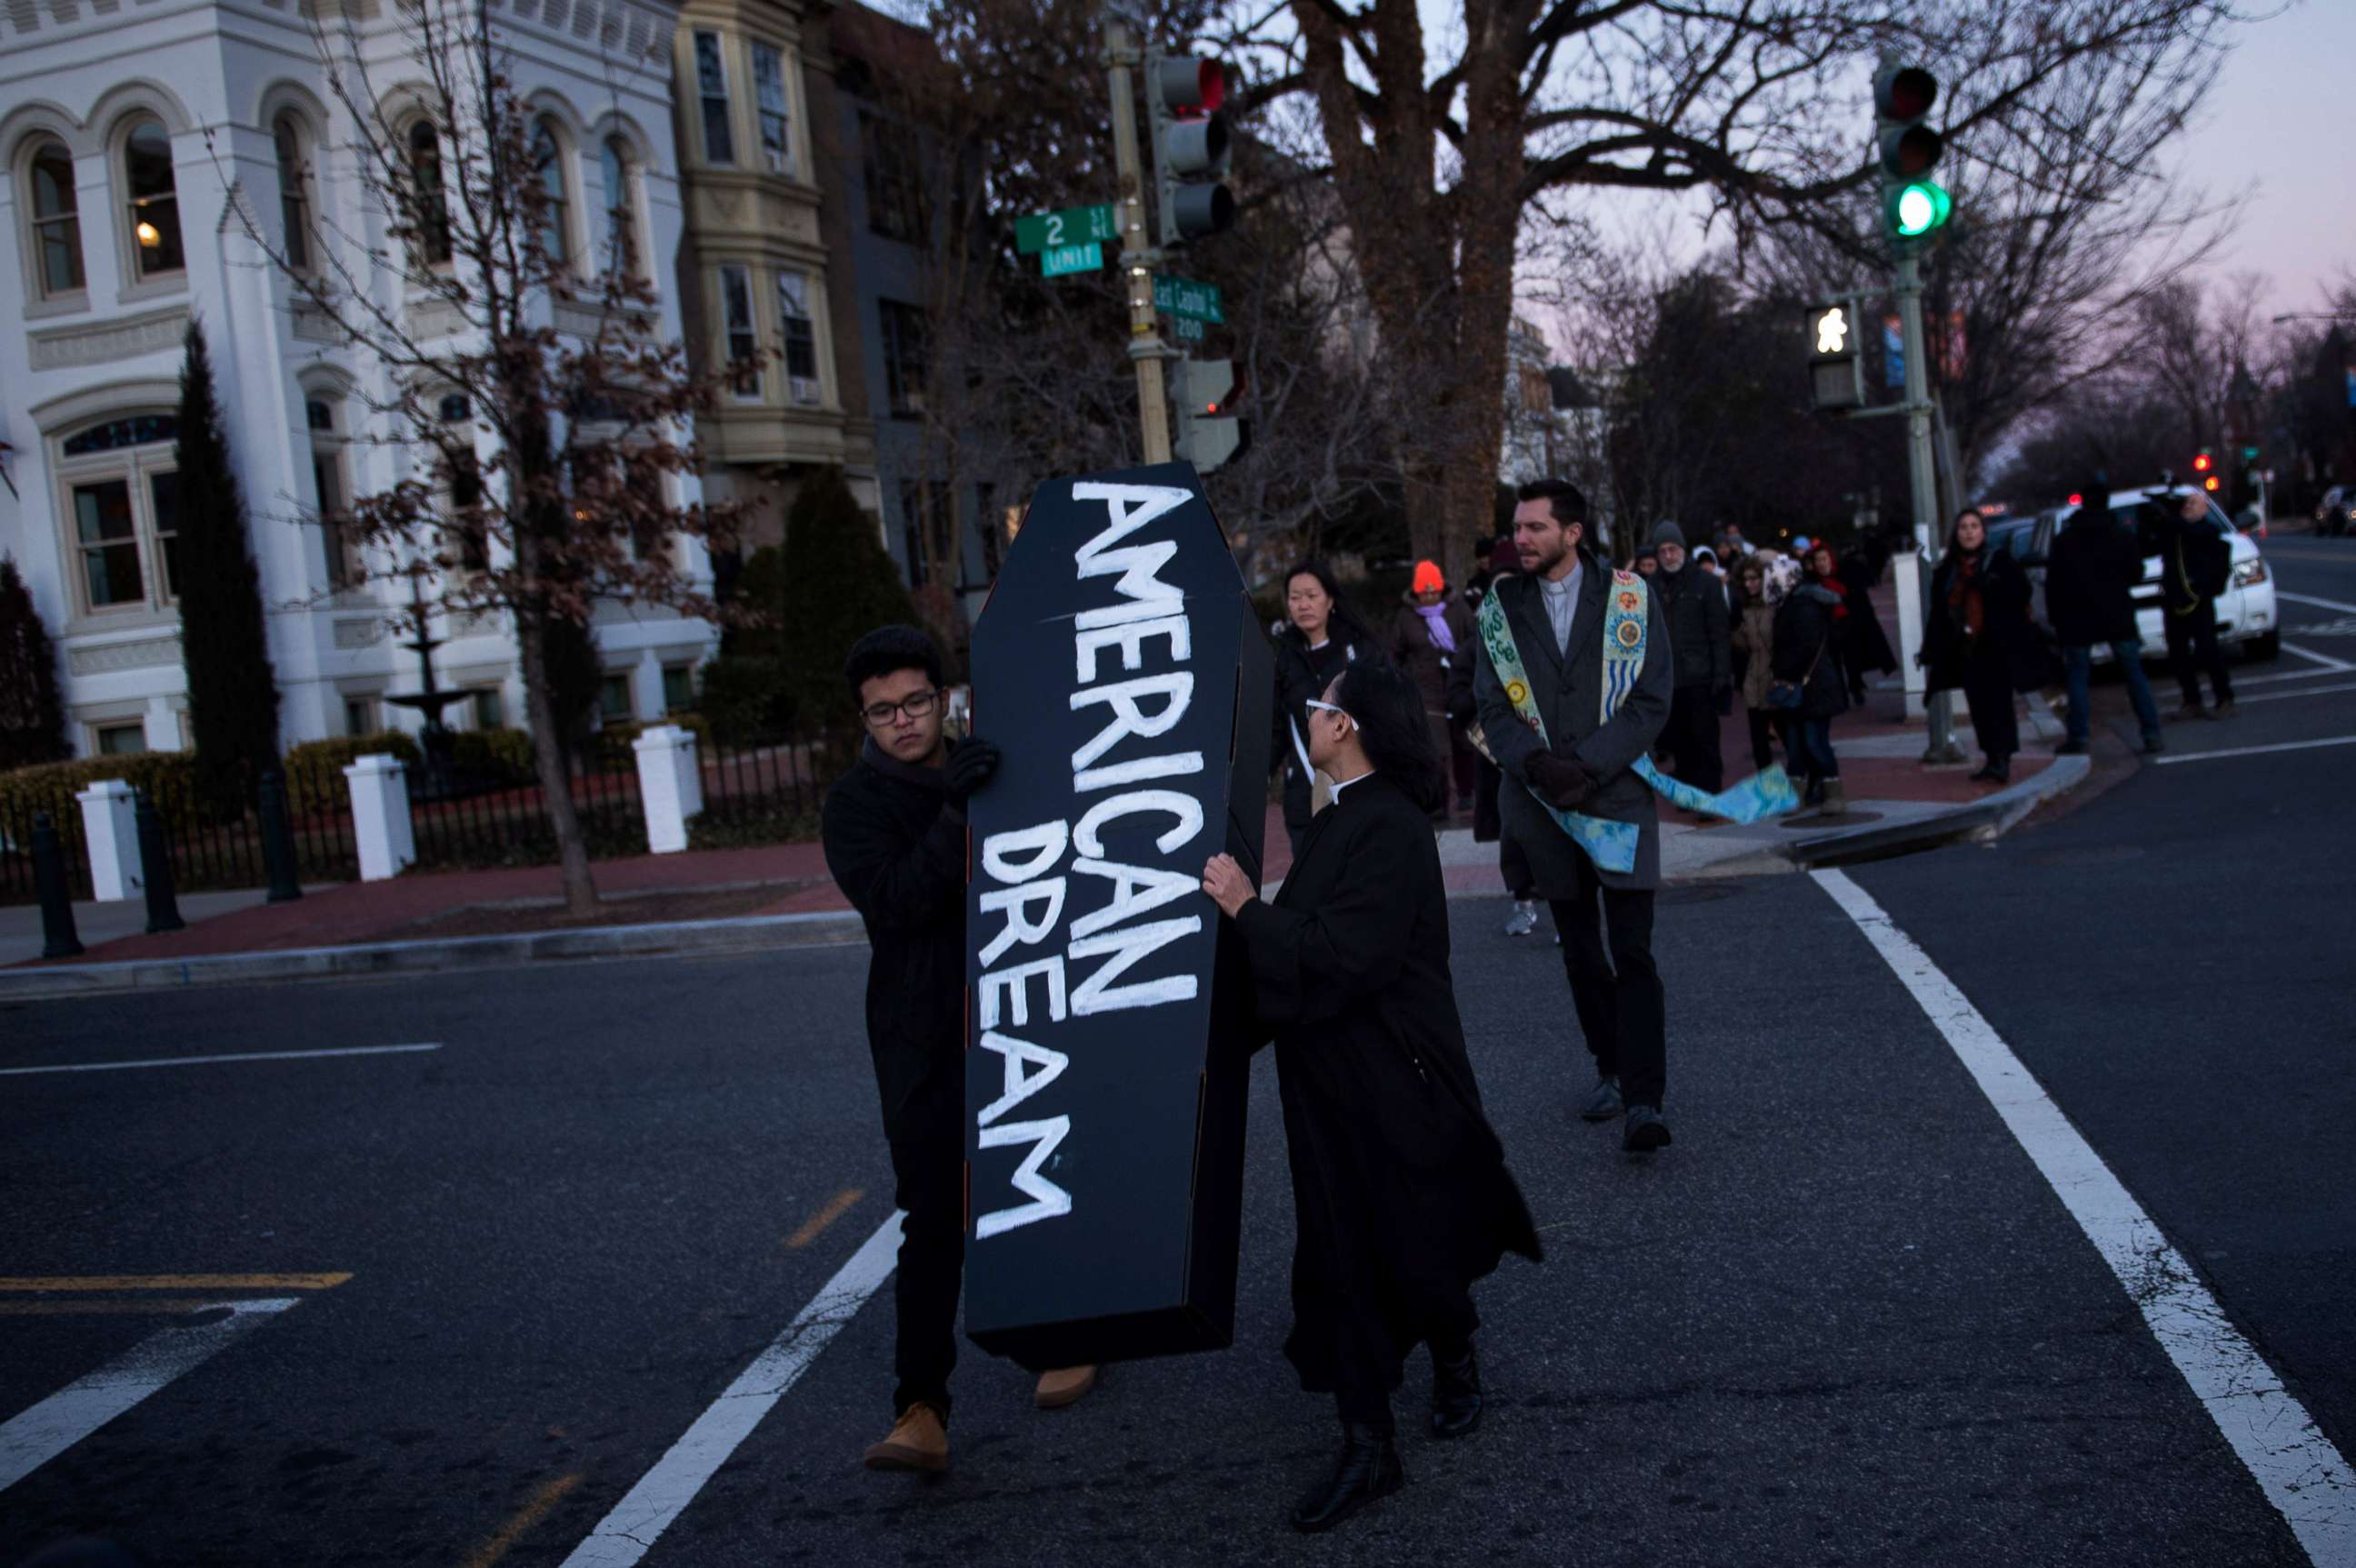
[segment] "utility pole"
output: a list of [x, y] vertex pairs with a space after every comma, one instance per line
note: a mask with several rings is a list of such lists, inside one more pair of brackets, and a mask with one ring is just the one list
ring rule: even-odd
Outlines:
[[1119, 184], [1118, 207], [1121, 247], [1120, 259], [1129, 306], [1130, 337], [1127, 351], [1136, 369], [1145, 463], [1152, 466], [1171, 461], [1173, 455], [1162, 363], [1173, 352], [1160, 338], [1153, 293], [1154, 274], [1162, 257], [1151, 243], [1146, 226], [1143, 176], [1137, 134], [1132, 70], [1143, 61], [1131, 17], [1109, 6], [1105, 13], [1105, 60], [1108, 72]]
[[[1897, 262], [1895, 291], [1901, 312], [1911, 499], [1922, 585], [1924, 618], [1936, 610], [1928, 601], [1928, 586], [1936, 561], [1937, 521], [1941, 515], [1933, 427], [1933, 406], [1930, 393], [1919, 258], [1905, 251]], [[1926, 697], [1927, 732], [1923, 762], [1933, 764], [1959, 763], [1965, 758], [1953, 737], [1952, 693], [1941, 692]]]

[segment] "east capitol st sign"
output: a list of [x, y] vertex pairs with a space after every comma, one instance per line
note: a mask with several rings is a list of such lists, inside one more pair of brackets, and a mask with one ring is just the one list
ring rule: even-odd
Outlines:
[[1230, 1342], [1239, 1231], [1248, 982], [1238, 940], [1199, 889], [1203, 863], [1225, 850], [1258, 875], [1272, 687], [1270, 655], [1226, 543], [1189, 466], [1172, 464], [1043, 484], [974, 631], [974, 727], [1002, 748], [1001, 770], [969, 805], [967, 1144], [969, 1169], [968, 1335], [985, 1349], [1042, 1368], [1215, 1348]]

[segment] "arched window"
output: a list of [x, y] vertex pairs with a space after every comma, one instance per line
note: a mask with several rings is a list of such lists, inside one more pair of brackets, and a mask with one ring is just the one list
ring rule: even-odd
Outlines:
[[620, 137], [609, 137], [602, 144], [600, 159], [603, 203], [605, 216], [603, 261], [610, 272], [631, 273], [636, 271], [637, 231], [635, 205], [631, 188], [632, 166], [630, 149]]
[[419, 259], [430, 267], [449, 264], [453, 252], [438, 133], [430, 121], [419, 120], [408, 131], [410, 197], [415, 209], [412, 214], [413, 243]]
[[134, 124], [123, 143], [123, 177], [129, 224], [137, 261], [137, 276], [143, 280], [182, 272], [185, 267], [170, 138], [160, 120], [145, 116]]
[[562, 145], [550, 122], [544, 119], [536, 124], [531, 145], [535, 174], [543, 195], [544, 208], [541, 217], [541, 244], [552, 269], [562, 270], [567, 263], [570, 212], [568, 184]]
[[46, 298], [79, 293], [85, 287], [73, 160], [64, 143], [52, 139], [37, 145], [28, 163], [34, 244], [37, 254], [39, 294]]
[[313, 266], [313, 235], [303, 153], [305, 141], [293, 114], [281, 114], [273, 124], [273, 131], [280, 184], [284, 253], [289, 265], [297, 272], [308, 273]]

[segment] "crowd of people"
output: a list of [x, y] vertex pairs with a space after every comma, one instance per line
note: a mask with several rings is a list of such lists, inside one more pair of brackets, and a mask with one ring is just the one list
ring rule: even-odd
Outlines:
[[[1538, 902], [1551, 909], [1574, 1017], [1595, 1076], [1575, 1108], [1590, 1123], [1620, 1122], [1622, 1148], [1642, 1157], [1668, 1147], [1665, 989], [1651, 947], [1660, 859], [1660, 778], [1715, 795], [1724, 774], [1719, 722], [1740, 697], [1757, 768], [1781, 749], [1809, 800], [1837, 812], [1844, 800], [1831, 724], [1898, 663], [1869, 599], [1887, 561], [1802, 538], [1788, 551], [1751, 545], [1732, 528], [1696, 549], [1675, 522], [1656, 525], [1628, 569], [1595, 550], [1584, 497], [1568, 481], [1528, 484], [1472, 582], [1452, 590], [1435, 563], [1419, 562], [1387, 634], [1365, 624], [1324, 564], [1306, 562], [1288, 573], [1276, 644], [1274, 748], [1293, 862], [1272, 897], [1224, 853], [1203, 865], [1200, 885], [1238, 941], [1251, 974], [1251, 1048], [1273, 1045], [1297, 1219], [1289, 1357], [1307, 1391], [1332, 1396], [1342, 1429], [1339, 1458], [1290, 1512], [1295, 1529], [1329, 1530], [1404, 1483], [1392, 1399], [1419, 1348], [1431, 1361], [1429, 1431], [1443, 1440], [1471, 1434], [1483, 1412], [1472, 1288], [1509, 1254], [1540, 1257], [1529, 1215], [1483, 1106], [1452, 986], [1447, 899], [1432, 820], [1470, 810], [1476, 837], [1497, 841], [1516, 936], [1534, 930]], [[822, 832], [830, 871], [864, 919], [872, 945], [866, 1019], [902, 1229], [892, 1432], [865, 1454], [877, 1469], [945, 1470], [963, 1251], [967, 801], [996, 775], [1000, 754], [984, 737], [947, 736], [941, 656], [925, 633], [894, 626], [851, 649], [844, 675], [867, 728], [861, 757], [827, 796]], [[1970, 510], [1959, 513], [1930, 588], [1924, 660], [1931, 689], [1964, 692], [1992, 781], [2003, 779], [2019, 746], [2013, 697], [2045, 677], [2026, 575]], [[2107, 646], [2124, 666], [2147, 746], [2159, 746], [2159, 720], [2141, 675], [2130, 597], [2148, 540], [2097, 511], [2055, 549], [2048, 591], [2072, 694], [2070, 747], [2083, 748], [2090, 650]], [[2217, 566], [2189, 501], [2163, 549], [2170, 649], [2197, 713], [2196, 668], [2206, 661], [2222, 711], [2232, 702], [2204, 613]], [[1036, 1402], [1067, 1404], [1095, 1385], [1093, 1367], [1043, 1374]]]

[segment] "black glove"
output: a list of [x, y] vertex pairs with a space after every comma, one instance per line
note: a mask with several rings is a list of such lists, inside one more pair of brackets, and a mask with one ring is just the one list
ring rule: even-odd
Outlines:
[[1461, 725], [1468, 724], [1477, 715], [1478, 708], [1476, 703], [1469, 693], [1451, 699], [1447, 705], [1446, 714], [1451, 722]]
[[952, 747], [947, 765], [947, 781], [952, 801], [961, 809], [969, 796], [987, 783], [999, 768], [1002, 757], [999, 748], [992, 744], [978, 737], [969, 737]]
[[1593, 791], [1597, 779], [1580, 763], [1547, 752], [1535, 753], [1524, 766], [1527, 781], [1558, 811], [1576, 811]]

